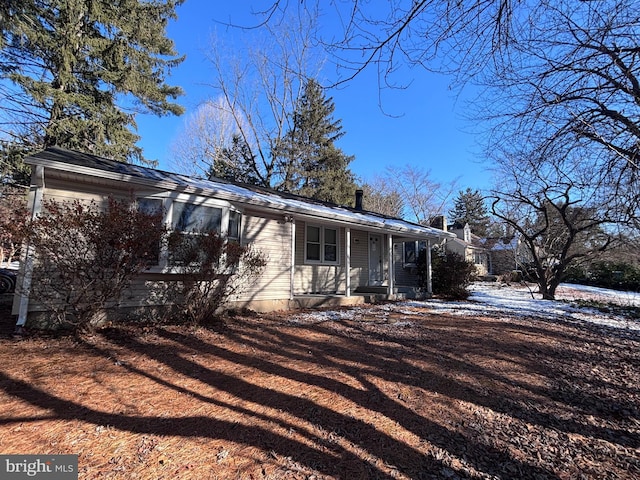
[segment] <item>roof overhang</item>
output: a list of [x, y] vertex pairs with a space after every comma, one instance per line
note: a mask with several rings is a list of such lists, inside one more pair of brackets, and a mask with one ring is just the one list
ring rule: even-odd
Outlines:
[[[98, 157], [80, 154], [96, 162], [93, 166], [65, 160], [65, 150], [56, 148], [47, 150], [26, 158], [25, 163], [59, 171], [120, 183], [133, 184], [143, 187], [177, 192], [219, 199], [244, 205], [259, 211], [289, 215], [295, 218], [367, 229], [387, 233], [408, 240], [437, 240], [455, 238], [454, 234], [431, 227], [427, 227], [402, 220], [388, 217], [365, 211], [357, 211], [345, 207], [333, 206], [306, 201], [301, 197], [290, 198], [281, 196], [275, 193], [260, 192], [237, 184], [198, 179], [179, 174], [167, 172], [129, 164], [123, 164]], [[77, 152], [68, 151], [68, 155], [73, 155]]]

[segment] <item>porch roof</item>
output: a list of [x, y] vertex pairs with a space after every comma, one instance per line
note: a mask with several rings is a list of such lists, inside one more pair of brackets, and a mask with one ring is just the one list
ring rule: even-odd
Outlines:
[[196, 178], [184, 175], [116, 161], [97, 156], [56, 147], [50, 147], [25, 159], [25, 163], [65, 172], [168, 190], [220, 199], [243, 204], [259, 210], [273, 212], [320, 221], [370, 229], [385, 232], [406, 239], [442, 239], [456, 237], [452, 233], [375, 213], [306, 198], [261, 187], [218, 179], [210, 180]]

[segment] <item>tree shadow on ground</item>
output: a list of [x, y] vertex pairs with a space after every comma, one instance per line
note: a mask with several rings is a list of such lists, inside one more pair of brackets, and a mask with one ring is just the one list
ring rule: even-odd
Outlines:
[[[100, 357], [114, 359], [124, 356], [147, 359], [163, 367], [162, 373], [139, 367], [136, 362], [122, 362], [123, 369], [177, 395], [189, 395], [198, 404], [224, 409], [248, 419], [242, 423], [209, 415], [159, 416], [107, 413], [56, 396], [19, 379], [0, 373], [0, 387], [8, 394], [50, 412], [42, 417], [87, 422], [135, 433], [191, 437], [231, 441], [255, 447], [292, 460], [319, 473], [337, 478], [396, 478], [399, 474], [411, 478], [469, 478], [479, 475], [502, 478], [559, 478], [555, 472], [534, 459], [514, 455], [510, 449], [474, 435], [479, 431], [464, 424], [475, 419], [464, 419], [455, 425], [428, 415], [422, 404], [433, 398], [442, 411], [462, 405], [475, 405], [540, 428], [580, 434], [634, 448], [639, 442], [638, 436], [622, 429], [587, 424], [580, 420], [587, 415], [612, 416], [593, 405], [615, 401], [615, 397], [578, 387], [571, 395], [559, 395], [555, 377], [583, 385], [582, 372], [567, 372], [572, 357], [561, 350], [592, 338], [586, 334], [572, 338], [546, 324], [508, 324], [497, 322], [434, 317], [418, 312], [400, 327], [387, 320], [328, 322], [297, 326], [254, 318], [235, 318], [222, 333], [204, 335], [175, 328], [154, 328], [153, 338], [116, 329], [103, 331], [101, 342], [87, 340], [84, 346]], [[530, 371], [545, 381], [534, 383], [519, 379], [513, 372]], [[579, 410], [579, 416], [558, 416], [560, 410]], [[232, 374], [221, 367], [227, 363], [240, 367]], [[545, 358], [567, 358], [567, 363], [545, 362]], [[339, 411], [338, 401], [351, 406], [349, 411]], [[595, 351], [592, 358], [581, 359], [589, 364], [599, 361]], [[459, 459], [454, 465], [438, 451]], [[511, 364], [512, 373], [502, 369]], [[508, 391], [508, 397], [495, 394]], [[281, 433], [296, 431], [296, 436]], [[624, 388], [614, 384], [606, 388]], [[188, 386], [179, 379], [189, 379]]]

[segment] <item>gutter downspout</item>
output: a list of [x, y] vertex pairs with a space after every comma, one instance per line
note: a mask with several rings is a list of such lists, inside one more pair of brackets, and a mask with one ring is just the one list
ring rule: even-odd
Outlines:
[[431, 296], [433, 292], [432, 289], [432, 270], [431, 247], [431, 240], [428, 239], [426, 242], [426, 250], [427, 282], [427, 293]]
[[393, 248], [393, 236], [390, 232], [387, 236], [388, 263], [388, 295], [390, 299], [394, 293], [394, 289], [395, 287], [394, 283], [395, 277], [394, 267]]
[[[22, 281], [19, 289], [18, 318], [16, 325], [17, 332], [22, 329], [26, 323], [28, 312], [30, 291], [33, 275], [34, 249], [32, 245], [27, 244], [25, 250], [22, 272]], [[44, 178], [44, 167], [40, 165], [36, 165], [32, 174], [32, 183], [29, 194], [28, 207], [31, 211], [31, 220], [34, 220], [41, 211], [43, 194], [45, 185]]]
[[295, 247], [296, 227], [296, 223], [294, 219], [290, 220], [291, 228], [291, 243], [290, 247], [291, 251], [290, 264], [290, 298], [291, 302], [294, 298], [295, 278]]
[[351, 281], [350, 277], [351, 261], [351, 231], [349, 227], [345, 227], [345, 261], [346, 267], [345, 290], [345, 296], [350, 298], [351, 294]]

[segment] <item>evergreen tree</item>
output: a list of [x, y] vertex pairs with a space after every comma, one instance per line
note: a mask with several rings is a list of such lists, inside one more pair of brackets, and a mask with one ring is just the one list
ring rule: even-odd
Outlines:
[[292, 127], [285, 135], [277, 149], [279, 163], [284, 179], [284, 190], [320, 200], [343, 204], [352, 204], [356, 187], [354, 175], [347, 166], [355, 157], [346, 155], [334, 143], [344, 135], [340, 120], [334, 120], [333, 115], [335, 108], [332, 98], [326, 98], [321, 86], [314, 80], [309, 80], [293, 115]]
[[460, 223], [462, 225], [468, 224], [472, 232], [479, 236], [483, 237], [487, 235], [490, 223], [487, 209], [482, 196], [478, 190], [472, 191], [469, 187], [464, 191], [459, 191], [457, 198], [454, 201], [454, 208], [448, 212], [452, 222]]
[[23, 162], [23, 158], [32, 153], [32, 149], [19, 143], [7, 142], [0, 142], [0, 193], [3, 185], [29, 185], [30, 179], [30, 167]]
[[0, 13], [0, 99], [3, 105], [2, 124], [10, 126], [2, 134], [16, 143], [31, 142], [34, 149], [57, 145], [125, 161], [144, 161], [141, 148], [135, 145], [139, 138], [135, 133], [135, 113], [148, 112], [158, 115], [182, 113], [182, 107], [170, 101], [181, 94], [181, 88], [165, 84], [165, 75], [183, 60], [174, 50], [173, 42], [166, 37], [165, 31], [168, 21], [176, 18], [175, 9], [183, 0], [40, 0], [4, 0]]
[[220, 153], [214, 158], [209, 174], [210, 179], [216, 178], [230, 181], [234, 181], [262, 186], [266, 186], [261, 178], [255, 173], [257, 172], [255, 156], [251, 149], [244, 140], [242, 136], [236, 134], [232, 136], [231, 145], [221, 149]]

